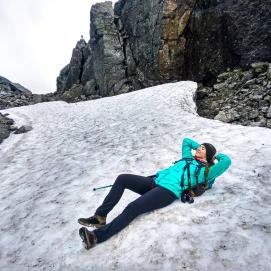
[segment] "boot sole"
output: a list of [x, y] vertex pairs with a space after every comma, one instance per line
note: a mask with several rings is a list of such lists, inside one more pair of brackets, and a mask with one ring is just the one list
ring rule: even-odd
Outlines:
[[78, 220], [78, 223], [84, 226], [89, 227], [93, 227], [100, 228], [106, 224], [87, 224]]
[[81, 238], [84, 245], [85, 249], [89, 250], [91, 247], [89, 244], [89, 241], [88, 236], [86, 232], [86, 228], [83, 228], [83, 227], [79, 229], [79, 234]]

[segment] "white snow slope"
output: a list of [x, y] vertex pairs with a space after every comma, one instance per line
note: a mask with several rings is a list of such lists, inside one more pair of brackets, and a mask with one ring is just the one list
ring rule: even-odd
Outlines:
[[[16, 125], [33, 125], [33, 130], [24, 134], [13, 134], [0, 145], [0, 178], [1, 194], [0, 208], [1, 214], [0, 225], [1, 229], [0, 242], [0, 270], [178, 270], [202, 271], [207, 270], [258, 270], [270, 270], [271, 256], [271, 129], [233, 125], [214, 120], [198, 117], [193, 97], [197, 86], [195, 82], [183, 81], [158, 86], [112, 97], [72, 104], [61, 102], [44, 103], [5, 110], [16, 121]], [[132, 173], [146, 176], [154, 174], [158, 170], [170, 166], [172, 162], [181, 158], [181, 144], [184, 137], [192, 138], [200, 143], [209, 142], [215, 145], [218, 151], [229, 155], [232, 160], [231, 167], [217, 179], [212, 189], [207, 191], [204, 195], [195, 199], [195, 203], [190, 205], [177, 200], [167, 207], [140, 215], [123, 230], [106, 241], [87, 251], [82, 245], [78, 232], [80, 226], [77, 222], [77, 218], [92, 216], [107, 194], [110, 188], [93, 191], [93, 188], [114, 183], [117, 176], [122, 173]], [[122, 198], [108, 216], [108, 222], [121, 213], [127, 204], [140, 195], [126, 189]]]

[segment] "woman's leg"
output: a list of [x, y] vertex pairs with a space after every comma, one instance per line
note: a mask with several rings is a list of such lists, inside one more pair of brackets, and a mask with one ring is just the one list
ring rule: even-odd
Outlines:
[[106, 217], [107, 215], [113, 208], [118, 202], [123, 194], [125, 188], [126, 188], [137, 193], [142, 194], [141, 195], [145, 193], [150, 189], [150, 185], [152, 181], [152, 178], [137, 175], [129, 174], [120, 174], [115, 181], [108, 194], [105, 198], [101, 206], [97, 208], [96, 212], [95, 210], [95, 215]]
[[155, 186], [155, 187], [132, 202], [128, 204], [121, 214], [109, 223], [102, 227], [93, 231], [97, 238], [97, 243], [103, 242], [112, 236], [120, 231], [130, 223], [134, 218], [143, 213], [167, 206], [177, 199], [176, 195], [174, 193], [167, 189], [159, 186]]

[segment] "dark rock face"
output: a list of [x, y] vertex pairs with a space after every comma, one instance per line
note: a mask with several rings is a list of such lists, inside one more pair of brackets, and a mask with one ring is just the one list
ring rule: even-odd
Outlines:
[[101, 5], [97, 4], [93, 6], [91, 10], [90, 38], [90, 46], [91, 50], [90, 57], [88, 64], [92, 64], [91, 70], [94, 76], [88, 76], [87, 68], [83, 76], [84, 76], [85, 83], [94, 79], [96, 84], [96, 90], [95, 94], [102, 96], [109, 96], [124, 92], [126, 92], [124, 84], [120, 84], [121, 80], [125, 79], [125, 75], [124, 56], [120, 40], [119, 33], [114, 22], [114, 15], [111, 1], [106, 1]]
[[185, 35], [188, 41], [185, 54], [186, 78], [207, 84], [212, 84], [217, 74], [229, 68], [237, 67], [248, 68], [251, 63], [258, 61], [271, 61], [271, 18], [270, 14], [271, 6], [271, 1], [239, 0], [200, 0], [195, 4], [187, 30]]
[[[127, 92], [154, 85], [182, 80], [192, 80], [198, 82], [201, 86], [210, 87], [199, 91], [197, 103], [200, 112], [203, 116], [220, 118], [221, 120], [249, 125], [253, 122], [259, 125], [270, 127], [268, 118], [270, 114], [265, 112], [267, 103], [258, 101], [264, 108], [257, 106], [258, 113], [247, 117], [242, 114], [240, 118], [231, 116], [223, 108], [226, 104], [223, 100], [233, 90], [239, 93], [247, 91], [247, 96], [253, 100], [246, 99], [238, 107], [247, 109], [256, 105], [252, 94], [257, 89], [262, 89], [262, 98], [266, 90], [261, 88], [263, 83], [269, 85], [267, 76], [262, 82], [256, 75], [256, 70], [244, 73], [242, 81], [255, 78], [252, 89], [244, 87], [235, 77], [238, 75], [229, 76], [228, 81], [217, 91], [216, 76], [227, 70], [248, 70], [251, 64], [257, 62], [271, 62], [271, 1], [241, 0], [143, 0], [134, 1], [120, 0], [115, 5], [113, 10], [111, 2], [98, 3], [91, 8], [90, 19], [90, 42], [79, 41], [74, 51], [70, 64], [63, 69], [58, 79], [58, 91], [63, 99], [70, 102], [97, 98]], [[201, 99], [207, 92], [210, 99]], [[219, 107], [213, 106], [217, 99], [220, 103]], [[235, 85], [231, 83], [236, 80]], [[244, 89], [239, 91], [239, 87]]]
[[203, 87], [198, 89], [196, 95], [197, 113], [201, 116], [226, 122], [252, 126], [257, 126], [271, 128], [271, 63], [260, 62], [256, 63], [252, 63], [250, 69], [244, 70], [240, 69], [228, 70], [228, 71], [218, 75], [216, 84], [211, 87]]
[[76, 84], [80, 84], [81, 82], [82, 70], [82, 66], [84, 62], [84, 58], [83, 51], [86, 45], [86, 43], [82, 38], [81, 40], [77, 42], [76, 46], [73, 50], [73, 51], [70, 63], [67, 65], [61, 70], [60, 75], [57, 79], [57, 90], [61, 92], [64, 90], [70, 89], [74, 83]]
[[271, 61], [271, 1], [239, 0], [146, 0], [132, 1], [120, 0], [115, 5], [113, 10], [111, 1], [96, 4], [92, 6], [90, 16], [90, 39], [88, 43], [83, 40], [79, 41], [73, 52], [71, 63], [62, 70], [58, 79], [58, 92], [62, 93], [71, 89], [73, 85], [82, 85], [82, 94], [87, 98], [109, 96], [163, 83], [179, 80], [192, 80], [210, 85], [215, 82], [215, 76], [229, 68], [239, 67], [246, 68], [254, 61]]
[[[90, 40], [87, 44], [83, 39], [78, 42], [73, 52], [70, 64], [62, 70], [57, 80], [57, 92], [62, 93], [69, 90], [69, 97], [73, 97], [78, 98], [75, 100], [86, 99], [83, 97], [94, 98], [109, 96], [129, 91], [130, 91], [129, 86], [126, 79], [125, 70], [124, 55], [120, 41], [119, 33], [114, 22], [114, 15], [111, 1], [106, 1], [106, 2], [93, 5], [91, 9]], [[81, 93], [77, 92], [81, 85], [82, 86]]]
[[159, 84], [165, 80], [160, 73], [159, 62], [159, 51], [162, 42], [161, 37], [161, 26], [163, 15], [163, 1], [152, 1], [148, 0], [146, 1], [142, 0], [136, 1], [125, 1], [123, 0], [116, 3], [114, 8], [115, 20], [121, 38], [121, 42], [125, 58], [126, 70], [126, 74], [134, 87], [136, 89]]

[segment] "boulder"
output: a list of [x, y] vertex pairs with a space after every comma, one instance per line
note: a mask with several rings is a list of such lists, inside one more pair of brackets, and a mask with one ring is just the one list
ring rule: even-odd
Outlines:
[[196, 92], [196, 102], [199, 115], [208, 118], [212, 118], [226, 122], [245, 125], [265, 127], [270, 128], [271, 108], [271, 81], [267, 75], [270, 63], [257, 62], [252, 64], [248, 70], [235, 69], [231, 71], [224, 72], [217, 77], [219, 83], [209, 87], [202, 85]]
[[32, 127], [30, 126], [22, 126], [18, 128], [17, 128], [14, 133], [14, 134], [18, 134], [25, 133], [32, 130]]

